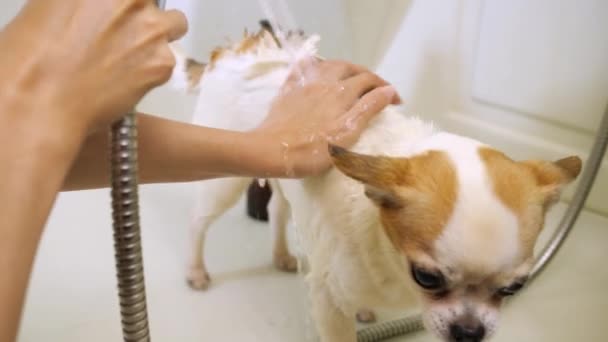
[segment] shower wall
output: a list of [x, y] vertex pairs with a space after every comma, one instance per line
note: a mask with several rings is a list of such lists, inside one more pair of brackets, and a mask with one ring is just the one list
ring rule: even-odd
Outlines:
[[[535, 1], [467, 0], [456, 1], [427, 0], [412, 2], [378, 68], [378, 72], [398, 87], [409, 113], [431, 118], [443, 128], [482, 140], [501, 149], [516, 159], [556, 159], [577, 154], [585, 160], [592, 144], [599, 122], [608, 103], [608, 22], [604, 19], [608, 11], [608, 2], [600, 0], [539, 0]], [[605, 198], [608, 187], [608, 163], [605, 159], [586, 208], [608, 216], [608, 202]], [[563, 198], [567, 201], [571, 197], [574, 187], [570, 187]]]

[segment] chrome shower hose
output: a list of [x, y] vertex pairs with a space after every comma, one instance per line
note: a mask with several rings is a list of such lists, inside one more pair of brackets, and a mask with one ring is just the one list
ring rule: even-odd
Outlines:
[[[136, 114], [132, 112], [127, 114], [124, 118], [112, 125], [111, 132], [111, 191], [115, 256], [119, 300], [123, 337], [125, 342], [150, 342], [150, 336], [147, 307], [140, 226], [138, 188], [137, 129]], [[159, 8], [164, 9], [164, 1], [156, 1]]]
[[138, 200], [137, 159], [137, 137], [136, 118], [135, 114], [131, 113], [113, 125], [111, 140], [111, 160], [112, 204], [115, 256], [118, 284], [118, 289], [121, 319], [124, 341], [133, 342], [139, 342], [150, 341], [150, 337], [148, 320], [140, 230]]

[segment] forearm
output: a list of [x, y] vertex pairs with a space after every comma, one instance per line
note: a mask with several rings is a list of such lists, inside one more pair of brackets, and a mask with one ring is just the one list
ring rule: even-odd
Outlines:
[[[78, 150], [78, 132], [68, 137], [56, 121], [51, 120], [44, 122], [45, 118], [50, 118], [54, 115], [44, 116], [38, 115], [24, 106], [11, 106], [9, 100], [0, 96], [0, 161], [0, 275], [0, 312], [0, 341], [14, 341], [18, 327], [30, 274], [40, 237], [48, 215], [70, 165]], [[25, 100], [30, 101], [29, 95]]]
[[[138, 114], [138, 154], [139, 180], [141, 184], [156, 183], [186, 182], [228, 176], [247, 176], [260, 177], [277, 174], [279, 166], [274, 163], [280, 148], [272, 140], [254, 133], [246, 133], [221, 130], [178, 122], [143, 114]], [[105, 187], [109, 185], [110, 170], [109, 151], [109, 131], [99, 131], [88, 138], [73, 165], [63, 186], [63, 190], [79, 190]]]

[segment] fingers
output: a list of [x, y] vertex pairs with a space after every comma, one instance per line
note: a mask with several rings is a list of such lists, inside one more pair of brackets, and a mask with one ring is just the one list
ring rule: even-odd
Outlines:
[[164, 41], [164, 36], [162, 39], [161, 46], [157, 50], [158, 54], [157, 57], [158, 64], [156, 70], [158, 76], [151, 85], [154, 87], [164, 84], [169, 80], [176, 62], [174, 55], [169, 47], [169, 43], [179, 39], [184, 35], [185, 35], [188, 29], [188, 23], [185, 15], [181, 12], [176, 10], [162, 11], [156, 7], [155, 9], [159, 16], [160, 24], [164, 26], [167, 41]]
[[320, 73], [325, 80], [332, 81], [342, 81], [364, 72], [369, 72], [369, 70], [362, 66], [350, 63], [343, 61], [324, 61], [320, 63]]
[[[349, 107], [356, 101], [369, 92], [379, 87], [388, 85], [389, 83], [363, 66], [341, 61], [331, 61], [321, 60], [315, 57], [310, 57], [299, 61], [292, 69], [285, 83], [288, 89], [290, 85], [298, 84], [302, 85], [311, 82], [317, 82], [343, 84], [339, 88], [343, 90], [347, 89], [347, 98], [350, 103]], [[396, 94], [390, 104], [401, 104], [401, 98]]]
[[174, 10], [171, 10], [163, 12], [163, 18], [167, 26], [167, 34], [169, 42], [177, 40], [184, 36], [188, 30], [188, 24], [187, 19], [184, 14], [180, 11]]
[[370, 72], [364, 72], [359, 74], [348, 79], [344, 82], [345, 88], [353, 101], [360, 98], [369, 92], [379, 87], [388, 85], [388, 82], [383, 79], [377, 75]]
[[344, 120], [340, 143], [350, 144], [357, 140], [360, 134], [367, 126], [370, 120], [380, 113], [384, 108], [393, 102], [398, 95], [393, 87], [389, 85], [385, 85], [374, 89], [365, 94], [346, 114]]
[[309, 57], [301, 60], [293, 66], [292, 71], [288, 79], [289, 82], [300, 81], [304, 80], [311, 81], [321, 81], [330, 83], [333, 82], [343, 81], [363, 73], [369, 73], [370, 71], [366, 68], [362, 66], [343, 61], [329, 60], [321, 60], [315, 57]]

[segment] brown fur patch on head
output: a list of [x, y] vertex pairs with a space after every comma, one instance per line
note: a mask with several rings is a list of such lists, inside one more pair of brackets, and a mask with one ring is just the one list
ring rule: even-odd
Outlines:
[[479, 150], [480, 156], [485, 165], [497, 196], [519, 219], [519, 233], [524, 255], [522, 257], [527, 258], [532, 255], [535, 242], [543, 227], [546, 212], [553, 203], [558, 200], [563, 186], [569, 183], [577, 177], [581, 169], [581, 160], [577, 157], [569, 157], [553, 162], [542, 161], [538, 160], [517, 162], [512, 160], [504, 154], [491, 148], [483, 147]]
[[330, 150], [335, 166], [346, 175], [366, 185], [366, 194], [380, 209], [382, 223], [392, 243], [407, 255], [411, 255], [421, 252], [431, 255], [433, 242], [439, 237], [452, 214], [458, 191], [457, 175], [453, 165], [445, 153], [438, 151], [432, 151], [408, 158], [398, 158], [379, 156], [370, 156], [354, 153], [333, 146]]

